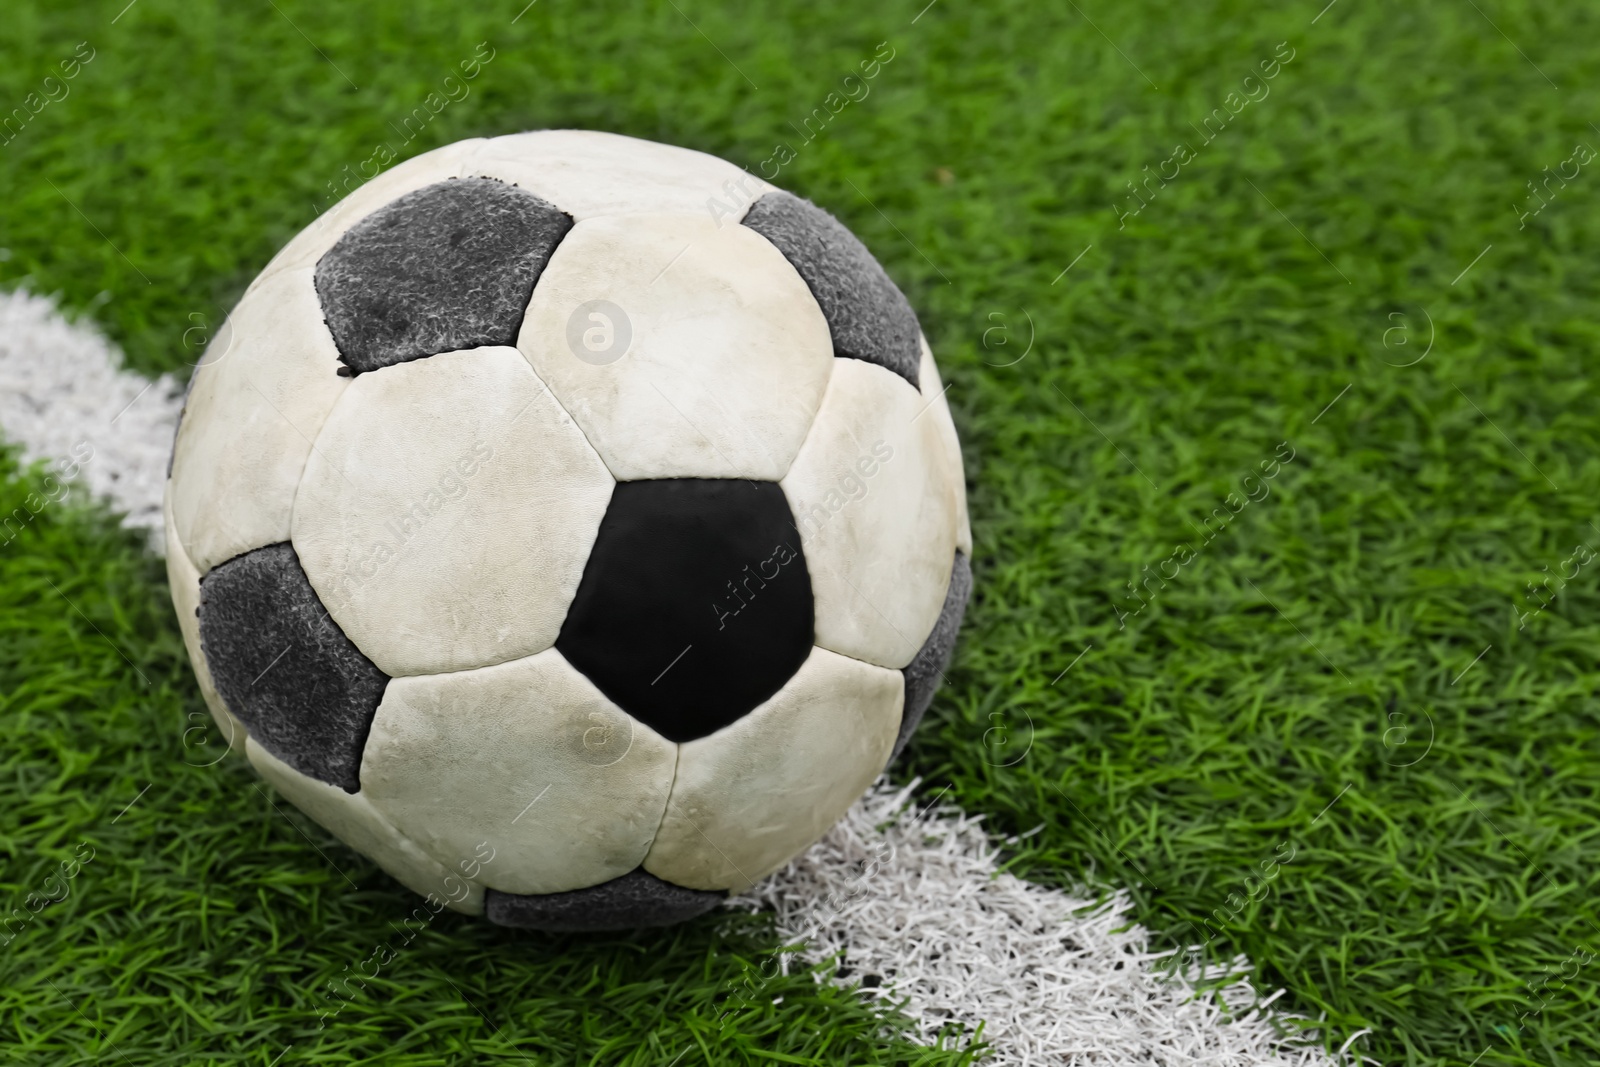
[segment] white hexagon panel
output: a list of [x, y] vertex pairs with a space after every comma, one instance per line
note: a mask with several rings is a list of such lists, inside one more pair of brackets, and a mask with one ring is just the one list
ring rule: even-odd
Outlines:
[[800, 276], [771, 243], [743, 225], [721, 228], [703, 215], [650, 215], [639, 217], [607, 216], [578, 222], [552, 257], [531, 302], [518, 345], [620, 480], [677, 477], [780, 479], [788, 469], [812, 425], [835, 361], [827, 322]]
[[329, 416], [303, 472], [293, 514], [292, 539], [307, 577], [334, 621], [379, 668], [391, 676], [467, 670], [530, 655], [554, 645], [615, 484], [584, 435], [514, 348], [486, 347], [414, 360], [356, 378]]
[[825, 832], [899, 751], [942, 684], [972, 584], [960, 449], [938, 374], [909, 302], [865, 247], [833, 216], [712, 156], [598, 132], [546, 131], [451, 145], [403, 164], [359, 188], [289, 244], [251, 286], [196, 372], [177, 436], [168, 491], [169, 575], [202, 695], [235, 744], [286, 798], [415, 891], [503, 925], [555, 930], [625, 929], [690, 919], [781, 866]]

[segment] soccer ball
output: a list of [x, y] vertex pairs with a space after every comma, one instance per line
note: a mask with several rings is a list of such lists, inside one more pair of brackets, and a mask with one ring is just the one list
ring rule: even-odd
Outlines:
[[776, 870], [821, 836], [898, 754], [940, 683], [970, 589], [970, 542], [959, 446], [932, 356], [909, 303], [862, 244], [828, 213], [710, 155], [604, 133], [546, 131], [457, 143], [412, 159], [367, 182], [292, 240], [251, 285], [196, 367], [176, 437], [165, 502], [171, 591], [202, 694], [229, 742], [292, 804], [435, 905], [541, 930], [621, 929], [684, 920]]

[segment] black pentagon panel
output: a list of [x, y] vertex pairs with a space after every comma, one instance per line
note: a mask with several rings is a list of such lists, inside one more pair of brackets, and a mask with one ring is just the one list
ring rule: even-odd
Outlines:
[[911, 662], [902, 671], [905, 681], [905, 693], [903, 717], [889, 762], [899, 756], [930, 704], [951, 658], [972, 586], [971, 567], [966, 555], [958, 550], [955, 555], [944, 605], [927, 640]]
[[741, 222], [774, 244], [809, 286], [829, 325], [836, 356], [859, 359], [885, 367], [918, 388], [920, 359], [919, 323], [907, 299], [860, 240], [829, 213], [798, 197], [779, 191], [766, 194], [751, 207]]
[[574, 222], [567, 214], [523, 189], [490, 179], [470, 178], [444, 181], [401, 196], [356, 224], [318, 261], [314, 277], [324, 316], [345, 364], [356, 374], [443, 352], [492, 345], [513, 345], [535, 284], [555, 248]]
[[291, 544], [283, 542], [248, 552], [217, 566], [201, 580], [198, 612], [202, 651], [216, 687], [229, 711], [246, 726], [251, 740], [300, 773], [354, 793], [359, 789], [359, 762], [375, 713], [389, 679], [354, 646], [327, 613], [308, 580]]
[[809, 574], [786, 498], [777, 483], [707, 479], [662, 479], [618, 483], [555, 648], [623, 709], [671, 741], [687, 741], [710, 734], [755, 708], [779, 689], [811, 653], [813, 634], [813, 602]]
[[555, 933], [615, 931], [674, 924], [704, 914], [726, 899], [725, 893], [688, 889], [660, 879], [639, 867], [627, 874], [598, 885], [568, 892], [536, 895], [513, 894], [490, 889], [485, 892], [485, 914], [489, 921], [502, 926], [532, 929]]

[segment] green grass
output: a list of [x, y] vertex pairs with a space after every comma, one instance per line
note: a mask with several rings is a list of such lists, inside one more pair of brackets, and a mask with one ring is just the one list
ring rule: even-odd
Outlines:
[[[635, 938], [510, 932], [448, 911], [438, 914], [264, 789], [242, 759], [219, 757], [225, 749], [196, 695], [166, 593], [163, 565], [142, 550], [141, 538], [70, 502], [45, 507], [0, 559], [0, 674], [6, 691], [1, 896], [10, 922], [0, 930], [0, 1047], [13, 1063], [64, 1065], [118, 1062], [145, 1064], [313, 1064], [572, 1063], [658, 1067], [669, 1062], [961, 1065], [977, 1054], [913, 1047], [863, 1001], [802, 971], [780, 976], [771, 959], [779, 944], [763, 920], [728, 914]], [[9, 514], [38, 483], [4, 463], [0, 505]]]
[[[483, 39], [497, 56], [402, 155], [467, 137], [544, 126], [591, 126], [702, 148], [755, 168], [783, 140], [798, 150], [777, 181], [829, 207], [862, 235], [913, 299], [943, 367], [969, 460], [979, 589], [947, 688], [902, 766], [1013, 834], [1045, 824], [1014, 853], [1013, 870], [1042, 882], [1124, 884], [1164, 944], [1189, 943], [1209, 916], [1214, 959], [1243, 951], [1296, 1010], [1328, 1016], [1327, 1038], [1390, 1064], [1579, 1065], [1600, 1060], [1595, 784], [1600, 778], [1600, 576], [1587, 565], [1522, 629], [1529, 588], [1583, 544], [1600, 553], [1600, 431], [1590, 373], [1600, 348], [1595, 167], [1587, 166], [1520, 230], [1530, 182], [1600, 137], [1591, 51], [1600, 19], [1577, 4], [1303, 4], [961, 5], [885, 9], [826, 1], [771, 11], [699, 2], [656, 7], [500, 6], [181, 5], [50, 5], [18, 0], [1, 31], [0, 107], [12, 107], [85, 38], [97, 56], [1, 153], [0, 285], [27, 281], [102, 321], [142, 370], [175, 369], [196, 357], [184, 329], [214, 325], [343, 166], [360, 162]], [[320, 984], [383, 941], [406, 894], [314, 828], [275, 814], [237, 760], [202, 769], [182, 741], [193, 694], [158, 570], [101, 517], [64, 507], [46, 512], [0, 559], [4, 885], [19, 905], [82, 840], [97, 850], [63, 901], [0, 952], [0, 1018], [21, 1062], [129, 1061], [267, 1063], [290, 1041], [313, 1062], [469, 1062], [518, 1045], [541, 1063], [664, 1063], [694, 1039], [712, 1062], [920, 1062], [846, 997], [796, 978], [716, 1035], [718, 1006], [771, 935], [710, 922], [641, 940], [539, 941], [441, 917], [328, 1030], [316, 1030]], [[1155, 571], [1283, 441], [1295, 457], [1137, 616], [1125, 583]], [[811, 145], [790, 130], [886, 39], [896, 57]], [[1193, 128], [1284, 40], [1295, 57], [1208, 146]], [[1123, 229], [1111, 205], [1183, 141], [1197, 154]], [[1264, 862], [1275, 874], [1233, 918], [1217, 916]]]

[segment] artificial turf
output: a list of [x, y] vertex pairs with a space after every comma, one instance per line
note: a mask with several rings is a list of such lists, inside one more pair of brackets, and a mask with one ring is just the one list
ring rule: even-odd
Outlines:
[[[784, 975], [773, 959], [781, 944], [759, 918], [726, 913], [640, 936], [551, 936], [512, 931], [426, 905], [277, 797], [227, 748], [199, 703], [166, 593], [163, 564], [110, 517], [69, 501], [43, 507], [0, 558], [0, 661], [5, 720], [0, 941], [0, 1055], [27, 1064], [462, 1064], [484, 1062], [660, 1066], [670, 1062], [961, 1065], [982, 1050], [963, 1035], [955, 1052], [913, 1046], [898, 1035], [895, 1018], [800, 968]], [[37, 507], [46, 484], [3, 457], [0, 508]]]
[[[1594, 167], [1571, 162], [1600, 141], [1591, 62], [1600, 16], [1580, 6], [1496, 2], [1074, 5], [651, 5], [268, 4], [16, 2], [0, 35], [0, 110], [18, 104], [85, 40], [95, 57], [1, 149], [0, 284], [51, 291], [106, 326], [142, 371], [181, 369], [276, 247], [313, 218], [331, 182], [388, 143], [401, 158], [459, 138], [551, 126], [595, 127], [705, 149], [754, 168], [792, 149], [775, 181], [831, 209], [863, 236], [910, 296], [939, 359], [968, 456], [977, 588], [954, 668], [902, 767], [1020, 840], [1011, 869], [1037, 881], [1125, 886], [1162, 944], [1247, 956], [1291, 1008], [1327, 1018], [1322, 1038], [1390, 1064], [1578, 1064], [1600, 1060], [1600, 989], [1596, 983], [1597, 582], [1578, 545], [1600, 554], [1600, 430], [1588, 371], [1599, 348]], [[85, 841], [95, 857], [0, 953], [0, 1044], [20, 1062], [269, 1063], [287, 1043], [310, 1062], [455, 1063], [521, 1049], [540, 1063], [664, 1063], [692, 1044], [711, 1062], [958, 1062], [963, 1053], [918, 1051], [843, 994], [785, 977], [718, 1024], [771, 935], [713, 920], [640, 939], [543, 940], [442, 916], [324, 1030], [328, 981], [386, 939], [406, 893], [264, 792], [236, 759], [207, 768], [189, 717], [199, 712], [157, 565], [103, 515], [59, 505], [0, 553], [0, 704], [4, 709], [0, 897], [21, 905]], [[401, 123], [487, 40], [494, 58], [407, 143]], [[845, 81], [882, 43], [893, 49], [864, 94]]]

